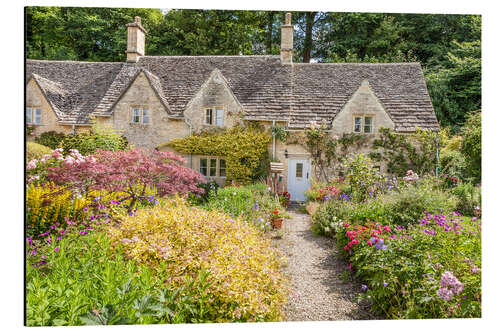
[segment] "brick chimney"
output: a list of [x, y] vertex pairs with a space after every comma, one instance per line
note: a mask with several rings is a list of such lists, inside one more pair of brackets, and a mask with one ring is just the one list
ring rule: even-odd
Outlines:
[[146, 30], [142, 26], [140, 17], [136, 16], [134, 22], [126, 25], [128, 29], [127, 38], [127, 50], [125, 51], [127, 54], [127, 62], [137, 62], [140, 56], [145, 56], [145, 38]]
[[289, 11], [285, 16], [285, 24], [281, 26], [281, 47], [280, 58], [282, 64], [291, 64], [293, 56], [293, 38], [294, 28], [291, 22], [291, 14]]

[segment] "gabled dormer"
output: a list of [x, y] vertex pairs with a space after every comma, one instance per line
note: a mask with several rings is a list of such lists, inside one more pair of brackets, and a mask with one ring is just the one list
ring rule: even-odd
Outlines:
[[201, 86], [199, 90], [187, 105], [184, 113], [184, 117], [187, 123], [191, 125], [194, 132], [210, 128], [224, 128], [231, 127], [240, 121], [243, 115], [243, 108], [230, 87], [226, 79], [218, 69], [214, 69], [206, 81]]
[[363, 80], [360, 86], [349, 99], [332, 121], [332, 131], [335, 133], [347, 133], [370, 134], [377, 134], [380, 127], [390, 128], [394, 129], [394, 123], [382, 104], [369, 84], [368, 80]]

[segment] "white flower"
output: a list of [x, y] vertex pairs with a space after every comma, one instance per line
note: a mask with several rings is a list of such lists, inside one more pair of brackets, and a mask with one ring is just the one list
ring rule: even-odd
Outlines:
[[330, 228], [329, 227], [325, 227], [325, 232], [328, 233], [330, 232]]
[[27, 167], [25, 167], [29, 170], [31, 169], [35, 169], [36, 167], [36, 160], [31, 160], [27, 165]]

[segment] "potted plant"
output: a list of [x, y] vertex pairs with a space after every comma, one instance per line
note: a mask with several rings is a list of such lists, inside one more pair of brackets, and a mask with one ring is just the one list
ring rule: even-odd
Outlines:
[[279, 208], [276, 208], [272, 211], [271, 216], [271, 224], [273, 228], [277, 229], [281, 229], [284, 217], [282, 212], [281, 212]]
[[290, 193], [286, 191], [280, 193], [279, 198], [280, 203], [283, 207], [288, 208], [290, 204]]

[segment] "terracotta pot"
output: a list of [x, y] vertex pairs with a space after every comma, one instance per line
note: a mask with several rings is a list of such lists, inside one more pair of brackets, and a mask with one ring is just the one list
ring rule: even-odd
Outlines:
[[283, 221], [283, 218], [274, 218], [272, 219], [271, 220], [271, 224], [273, 227], [273, 228], [277, 229], [281, 229]]

